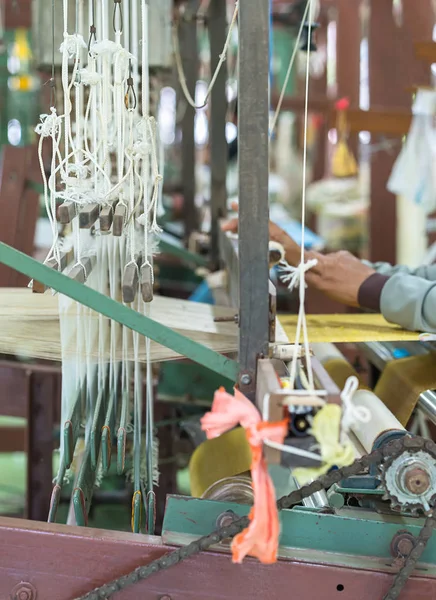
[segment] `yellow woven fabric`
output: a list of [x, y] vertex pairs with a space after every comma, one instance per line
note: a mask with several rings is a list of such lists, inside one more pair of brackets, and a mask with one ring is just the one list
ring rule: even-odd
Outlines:
[[399, 359], [387, 364], [375, 388], [374, 392], [384, 403], [394, 415], [399, 420], [403, 426], [406, 426], [418, 401], [420, 394], [429, 389], [436, 389], [436, 354], [429, 354], [402, 359]]
[[252, 456], [245, 432], [243, 428], [240, 427], [225, 433], [218, 437], [204, 442], [196, 448], [191, 458], [189, 465], [190, 483], [192, 496], [199, 497], [214, 483], [223, 479], [244, 473], [250, 470]]
[[[308, 315], [307, 316], [307, 324], [311, 343], [327, 342], [338, 343], [353, 343], [373, 341], [418, 341], [419, 333], [406, 331], [397, 326], [387, 322], [382, 315], [374, 314], [350, 314], [316, 315]], [[280, 315], [279, 320], [290, 341], [294, 341], [297, 321], [297, 315]]]
[[362, 381], [360, 376], [350, 363], [340, 358], [336, 358], [334, 359], [330, 359], [324, 362], [323, 365], [325, 369], [340, 390], [344, 389], [346, 381], [350, 377], [355, 376], [359, 381], [359, 389], [370, 389]]

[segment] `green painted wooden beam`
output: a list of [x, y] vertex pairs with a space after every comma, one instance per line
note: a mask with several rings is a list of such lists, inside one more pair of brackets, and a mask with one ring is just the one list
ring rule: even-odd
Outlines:
[[146, 337], [219, 374], [232, 382], [236, 382], [239, 366], [237, 362], [222, 355], [153, 320], [110, 298], [76, 281], [5, 244], [0, 242], [0, 262], [34, 279], [74, 300]]
[[172, 243], [166, 239], [159, 239], [159, 247], [161, 252], [169, 254], [189, 264], [202, 267], [203, 266], [207, 266], [208, 262], [207, 258], [199, 254], [191, 252], [182, 246], [176, 243]]

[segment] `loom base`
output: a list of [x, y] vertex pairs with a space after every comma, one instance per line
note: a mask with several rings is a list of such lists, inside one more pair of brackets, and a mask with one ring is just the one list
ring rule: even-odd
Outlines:
[[[399, 530], [407, 530], [417, 536], [423, 524], [422, 519], [386, 514], [379, 514], [371, 510], [349, 507], [333, 512], [301, 507], [281, 512], [281, 532], [279, 556], [285, 559], [334, 565], [338, 567], [359, 568], [374, 571], [391, 571], [390, 566], [393, 561], [390, 549], [391, 540]], [[184, 545], [214, 530], [218, 518], [222, 513], [230, 510], [240, 517], [248, 514], [250, 507], [232, 503], [212, 501], [180, 496], [168, 496], [162, 533], [162, 538], [165, 543], [173, 545]], [[423, 556], [426, 576], [436, 577], [436, 537], [432, 537]], [[222, 544], [217, 547], [222, 551], [228, 551], [228, 546]]]
[[[134, 534], [48, 524], [0, 517], [0, 598], [7, 598], [18, 584], [29, 583], [36, 592], [37, 597], [46, 600], [69, 600], [85, 593], [102, 584], [160, 556], [169, 550], [160, 538]], [[392, 582], [392, 575], [387, 567], [374, 565], [373, 569], [327, 564], [325, 553], [322, 560], [310, 550], [305, 559], [288, 559], [271, 566], [264, 566], [253, 560], [246, 560], [243, 565], [233, 565], [227, 553], [208, 552], [203, 553], [118, 593], [117, 600], [153, 600], [164, 597], [180, 600], [203, 600], [206, 596], [210, 600], [249, 600], [256, 598], [288, 599], [290, 581], [294, 597], [303, 600], [313, 598], [374, 600], [383, 597]], [[425, 600], [436, 595], [436, 578], [426, 570], [409, 579], [401, 600]]]

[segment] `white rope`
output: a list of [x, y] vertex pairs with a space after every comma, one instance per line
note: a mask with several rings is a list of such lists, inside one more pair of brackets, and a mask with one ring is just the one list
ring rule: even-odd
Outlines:
[[347, 379], [343, 390], [340, 395], [342, 403], [341, 435], [344, 437], [356, 422], [368, 423], [371, 418], [371, 412], [367, 407], [359, 406], [355, 406], [352, 401], [353, 397], [359, 386], [359, 381], [356, 376], [352, 376]]
[[187, 86], [180, 50], [178, 34], [178, 26], [176, 22], [172, 28], [172, 35], [175, 59], [179, 82], [184, 95], [189, 105], [193, 108], [197, 110], [203, 109], [207, 106], [208, 100], [219, 74], [221, 67], [227, 58], [227, 54], [231, 39], [233, 29], [236, 23], [239, 7], [239, 3], [238, 0], [235, 3], [234, 13], [229, 28], [223, 50], [219, 57], [219, 61], [208, 87], [202, 104], [196, 105], [195, 101], [192, 96]]
[[274, 132], [281, 109], [283, 101], [285, 95], [289, 80], [295, 61], [297, 55], [299, 50], [299, 46], [306, 19], [308, 15], [311, 0], [308, 0], [301, 22], [300, 26], [295, 43], [283, 85], [281, 91], [277, 105], [270, 127], [269, 137], [271, 138]]
[[[294, 389], [297, 372], [297, 368], [299, 357], [299, 349], [301, 334], [303, 335], [303, 341], [306, 359], [308, 382], [311, 390], [314, 390], [314, 382], [306, 320], [305, 309], [305, 292], [306, 288], [305, 275], [306, 271], [314, 266], [317, 262], [311, 261], [305, 262], [305, 235], [306, 201], [307, 165], [308, 109], [310, 66], [310, 52], [307, 53], [305, 88], [304, 129], [303, 158], [303, 175], [302, 198], [301, 223], [301, 254], [300, 263], [297, 268], [286, 264], [282, 264], [283, 277], [284, 281], [288, 283], [291, 290], [298, 285], [299, 289], [299, 310], [296, 330], [294, 350], [290, 370], [290, 388]], [[306, 10], [308, 14], [308, 35], [310, 40], [312, 26], [312, 21], [313, 11], [311, 10], [313, 0], [308, 0]]]

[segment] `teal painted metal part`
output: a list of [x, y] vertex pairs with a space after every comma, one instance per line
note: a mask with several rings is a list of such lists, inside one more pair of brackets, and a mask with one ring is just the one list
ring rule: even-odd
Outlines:
[[197, 266], [207, 266], [208, 262], [206, 258], [199, 254], [191, 252], [183, 247], [182, 245], [174, 244], [166, 240], [160, 239], [159, 242], [159, 247], [161, 252], [170, 254], [188, 263], [193, 264]]
[[74, 300], [146, 337], [219, 374], [232, 382], [236, 381], [239, 367], [237, 362], [222, 355], [153, 320], [110, 298], [72, 279], [5, 244], [0, 242], [0, 262], [32, 278]]
[[[281, 526], [280, 547], [307, 551], [326, 552], [356, 557], [372, 557], [391, 561], [390, 544], [393, 537], [399, 530], [409, 530], [413, 535], [418, 535], [423, 523], [422, 519], [389, 516], [356, 509], [345, 509], [335, 514], [316, 512], [299, 507], [291, 510], [284, 510], [280, 512]], [[227, 502], [219, 502], [179, 496], [168, 496], [167, 501], [162, 534], [165, 543], [181, 545], [207, 534], [215, 530], [218, 516], [229, 509], [239, 516], [246, 516], [251, 507]], [[434, 565], [436, 564], [436, 536], [432, 536], [422, 557], [422, 561]]]

